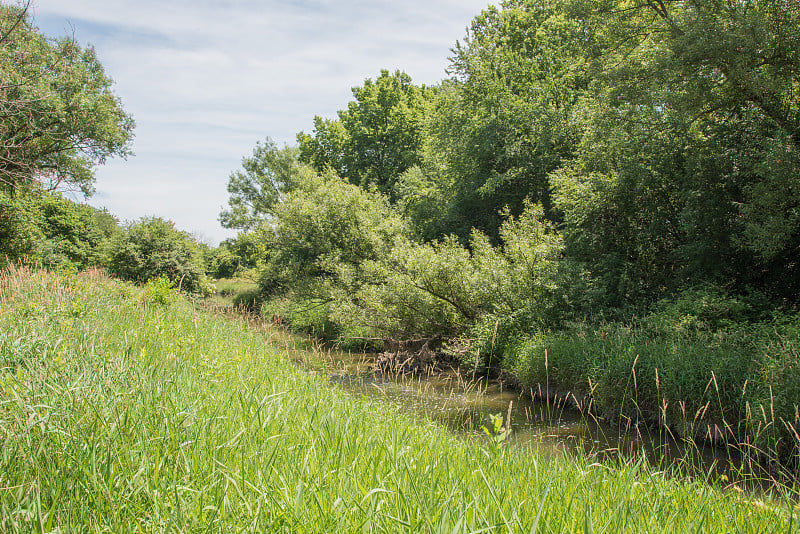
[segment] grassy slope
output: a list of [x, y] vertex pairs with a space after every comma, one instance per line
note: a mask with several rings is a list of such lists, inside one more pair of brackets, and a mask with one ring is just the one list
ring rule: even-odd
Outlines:
[[168, 306], [149, 302], [139, 290], [89, 274], [70, 278], [15, 270], [0, 278], [0, 436], [0, 531], [5, 532], [378, 532], [589, 532], [784, 532], [798, 529], [797, 518], [790, 524], [789, 504], [780, 507], [725, 494], [701, 482], [669, 480], [639, 463], [610, 468], [580, 460], [540, 458], [510, 450], [494, 451], [486, 441], [465, 442], [429, 423], [398, 413], [393, 407], [346, 395], [289, 364], [270, 337], [235, 321], [194, 312], [187, 301]]

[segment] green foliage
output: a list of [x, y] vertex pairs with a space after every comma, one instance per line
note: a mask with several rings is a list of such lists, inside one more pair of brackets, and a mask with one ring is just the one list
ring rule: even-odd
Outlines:
[[375, 260], [365, 263], [365, 273], [369, 282], [361, 288], [347, 314], [383, 334], [387, 334], [400, 339], [408, 339], [440, 335], [449, 336], [459, 335], [479, 315], [491, 282], [482, 280], [483, 274], [468, 250], [452, 238], [437, 243], [420, 245], [405, 241], [398, 244], [385, 259]]
[[746, 295], [732, 295], [718, 286], [708, 284], [704, 286], [685, 289], [674, 297], [662, 299], [655, 304], [651, 313], [646, 316], [647, 325], [655, 331], [663, 333], [713, 331], [770, 318], [765, 313], [769, 305], [764, 296], [757, 293]]
[[94, 261], [94, 255], [100, 243], [116, 230], [116, 220], [108, 214], [46, 192], [58, 190], [79, 190], [88, 196], [92, 191], [94, 166], [113, 156], [129, 155], [134, 122], [123, 110], [92, 48], [82, 49], [72, 38], [50, 39], [43, 36], [31, 22], [28, 3], [23, 7], [0, 5], [0, 164], [0, 265], [21, 261], [56, 269], [81, 270]]
[[162, 274], [147, 281], [144, 288], [144, 301], [151, 304], [155, 304], [168, 307], [176, 302], [179, 298], [179, 293], [173, 282], [169, 280], [166, 276]]
[[[493, 247], [485, 234], [475, 231], [467, 249], [454, 236], [429, 244], [417, 244], [406, 241], [398, 242], [387, 257], [366, 263], [364, 268], [369, 280], [357, 295], [351, 313], [353, 317], [362, 317], [364, 322], [380, 332], [403, 338], [463, 335], [477, 323], [483, 324], [484, 317], [491, 316], [513, 324], [519, 329], [541, 328], [559, 325], [574, 312], [575, 303], [569, 301], [573, 291], [580, 287], [580, 273], [569, 269], [569, 264], [561, 259], [562, 245], [560, 236], [544, 218], [542, 206], [528, 204], [520, 217], [513, 217], [506, 211], [506, 220], [500, 228], [501, 245]], [[476, 343], [488, 343], [489, 339], [481, 338]], [[484, 347], [483, 354], [489, 356]]]
[[409, 76], [399, 71], [390, 74], [388, 70], [383, 70], [378, 78], [365, 80], [364, 85], [351, 89], [355, 100], [349, 103], [347, 109], [339, 112], [339, 120], [328, 120], [316, 116], [313, 136], [301, 132], [298, 136], [301, 160], [310, 164], [319, 172], [332, 169], [352, 183], [369, 190], [376, 190], [394, 199], [394, 184], [400, 175], [419, 161], [422, 121], [428, 90], [413, 85]]
[[231, 252], [223, 241], [219, 247], [212, 249], [205, 254], [204, 259], [205, 259], [206, 273], [213, 278], [231, 278], [235, 276], [240, 266], [240, 259]]
[[102, 217], [101, 213], [88, 206], [77, 204], [54, 195], [43, 195], [39, 204], [39, 211], [41, 215], [41, 221], [40, 226], [46, 239], [42, 255], [42, 265], [54, 268], [60, 266], [71, 265], [78, 269], [84, 269], [89, 263], [101, 243], [108, 237], [99, 226], [97, 218]]
[[499, 452], [507, 442], [512, 430], [508, 425], [503, 426], [503, 414], [493, 414], [490, 416], [491, 424], [491, 428], [482, 427], [483, 432], [490, 438], [495, 453]]
[[209, 250], [205, 255], [206, 271], [210, 276], [217, 278], [231, 278], [252, 273], [258, 267], [264, 263], [267, 253], [262, 229], [248, 232], [240, 232], [235, 238], [223, 241], [217, 248]]
[[162, 276], [181, 289], [191, 292], [210, 295], [212, 288], [210, 282], [204, 273], [200, 249], [188, 234], [175, 229], [174, 223], [155, 217], [142, 219], [138, 222], [128, 224], [120, 231], [112, 236], [104, 248], [101, 262], [114, 276], [140, 283]]
[[794, 182], [798, 155], [797, 134], [800, 123], [798, 92], [798, 7], [768, 2], [665, 2], [626, 6], [622, 1], [584, 7], [582, 14], [605, 47], [604, 73], [596, 84], [604, 89], [582, 104], [579, 120], [587, 126], [576, 159], [554, 176], [556, 206], [564, 212], [568, 254], [591, 267], [611, 306], [641, 306], [690, 283], [723, 282], [741, 291], [748, 285], [759, 287], [777, 299], [796, 301], [799, 277], [795, 257], [800, 227], [793, 207], [798, 198]]
[[11, 196], [4, 191], [0, 189], [0, 264], [4, 267], [9, 263], [20, 261], [36, 262], [41, 257], [41, 247], [45, 238], [42, 231], [36, 223], [36, 208], [33, 199], [26, 196]]
[[325, 337], [335, 337], [343, 325], [352, 322], [342, 310], [364, 282], [366, 264], [386, 256], [395, 242], [407, 233], [406, 224], [390, 209], [387, 199], [379, 193], [370, 193], [329, 172], [321, 175], [306, 174], [283, 203], [275, 206], [273, 223], [261, 226], [257, 235], [267, 254], [259, 276], [260, 293], [270, 301], [261, 312], [278, 318], [300, 331], [313, 331]]
[[408, 222], [414, 236], [423, 241], [432, 241], [446, 234], [449, 223], [447, 219], [447, 213], [448, 200], [445, 188], [436, 175], [432, 172], [424, 170], [421, 166], [415, 165], [400, 175], [394, 186], [397, 209]]
[[571, 158], [581, 134], [581, 124], [573, 119], [573, 109], [586, 93], [593, 78], [593, 63], [596, 50], [590, 30], [582, 20], [568, 17], [561, 2], [506, 1], [501, 8], [490, 7], [475, 18], [464, 41], [456, 45], [450, 69], [455, 75], [455, 81], [444, 84], [435, 101], [425, 129], [425, 147], [422, 167], [438, 186], [438, 195], [448, 200], [431, 233], [454, 233], [466, 239], [474, 226], [495, 239], [503, 219], [498, 215], [507, 205], [513, 214], [522, 213], [525, 198], [543, 205], [550, 219], [556, 218], [550, 209], [549, 173]]
[[313, 299], [298, 301], [282, 298], [274, 298], [263, 302], [261, 309], [261, 315], [278, 323], [286, 326], [293, 332], [312, 335], [324, 340], [335, 340], [339, 334], [339, 326], [333, 321], [331, 316], [333, 309], [334, 303], [318, 299]]
[[242, 160], [243, 170], [237, 170], [230, 175], [227, 189], [230, 196], [228, 200], [230, 209], [220, 212], [220, 222], [224, 227], [251, 230], [264, 220], [270, 218], [274, 209], [295, 186], [303, 170], [297, 159], [298, 153], [297, 149], [286, 147], [279, 149], [268, 137], [264, 143], [257, 143], [252, 156]]
[[261, 281], [262, 288], [266, 293], [281, 289], [289, 289], [305, 298], [331, 299], [336, 290], [357, 287], [363, 262], [386, 256], [397, 238], [407, 232], [404, 223], [391, 210], [386, 199], [378, 193], [370, 193], [328, 172], [321, 175], [308, 174], [286, 201], [275, 207], [275, 226], [263, 232], [269, 257]]
[[256, 282], [254, 278], [233, 278], [213, 279], [213, 294], [209, 295], [202, 303], [209, 306], [213, 309], [219, 306], [231, 306], [242, 311], [251, 312], [258, 312], [261, 302], [261, 295]]
[[40, 34], [31, 21], [26, 9], [0, 4], [0, 116], [0, 143], [3, 153], [0, 163], [0, 183], [11, 190], [38, 182], [51, 191], [58, 188], [77, 189], [88, 195], [92, 190], [94, 164], [105, 162], [108, 157], [129, 155], [134, 122], [122, 109], [120, 102], [111, 89], [112, 82], [105, 74], [92, 47], [83, 49], [71, 38], [49, 39]]
[[[754, 383], [748, 385], [748, 391], [744, 392], [745, 402], [744, 410], [747, 415], [748, 433], [755, 436], [752, 441], [763, 444], [777, 443], [781, 457], [797, 459], [800, 455], [800, 419], [797, 414], [800, 409], [800, 339], [800, 314], [796, 314], [779, 318], [774, 324], [767, 323], [761, 326], [760, 337], [764, 340], [761, 344], [762, 355]], [[775, 421], [774, 425], [769, 425], [769, 421]]]
[[17, 189], [13, 196], [0, 190], [0, 265], [21, 261], [54, 269], [83, 269], [96, 262], [96, 255], [100, 246], [116, 229], [116, 220], [106, 212], [65, 199], [59, 195], [33, 188], [29, 189]]
[[[257, 217], [265, 257], [260, 286], [280, 315], [308, 328], [366, 337], [450, 337], [475, 371], [507, 370], [525, 386], [546, 383], [580, 392], [612, 416], [690, 419], [700, 411], [709, 425], [730, 423], [735, 435], [785, 451], [791, 448], [795, 383], [792, 315], [800, 294], [800, 219], [798, 215], [800, 7], [784, 2], [657, 2], [549, 0], [507, 0], [478, 14], [450, 60], [453, 77], [434, 89], [416, 88], [405, 75], [385, 73], [353, 90], [355, 99], [334, 121], [316, 117], [313, 135], [299, 134], [299, 158], [319, 173], [299, 172], [290, 190]], [[767, 407], [780, 414], [748, 430], [753, 406]]]

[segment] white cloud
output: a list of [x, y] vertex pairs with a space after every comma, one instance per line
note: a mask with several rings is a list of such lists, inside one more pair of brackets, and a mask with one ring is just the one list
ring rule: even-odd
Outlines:
[[255, 142], [269, 135], [278, 142], [294, 144], [296, 132], [312, 129], [314, 115], [332, 116], [350, 100], [350, 88], [378, 75], [381, 68], [405, 70], [416, 83], [436, 83], [444, 77], [450, 48], [463, 37], [470, 20], [488, 4], [488, 0], [396, 1], [382, 0], [174, 0], [169, 2], [146, 0], [37, 0], [33, 15], [41, 29], [52, 36], [73, 33], [82, 44], [93, 44], [125, 107], [137, 121], [135, 157], [98, 168], [97, 196], [91, 203], [105, 206], [125, 220], [156, 214], [173, 220], [183, 229], [202, 234], [215, 242], [231, 234], [216, 223], [220, 208], [227, 203], [226, 178], [252, 150]]

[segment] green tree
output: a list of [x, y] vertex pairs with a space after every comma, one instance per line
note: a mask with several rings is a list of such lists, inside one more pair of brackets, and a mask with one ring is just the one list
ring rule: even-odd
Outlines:
[[362, 86], [351, 89], [355, 100], [349, 103], [346, 110], [338, 111], [339, 120], [332, 120], [316, 117], [313, 135], [298, 133], [301, 160], [310, 164], [320, 173], [329, 167], [352, 183], [368, 189], [374, 188], [394, 199], [394, 184], [401, 173], [418, 163], [421, 144], [422, 119], [430, 89], [415, 86], [408, 75], [399, 71], [391, 74], [384, 69], [376, 80], [367, 79]]
[[21, 8], [0, 4], [0, 183], [12, 191], [24, 185], [39, 183], [48, 189], [75, 189], [89, 195], [92, 191], [94, 166], [113, 156], [129, 155], [134, 124], [132, 118], [123, 111], [120, 101], [111, 89], [112, 81], [106, 75], [92, 47], [82, 48], [71, 38], [49, 39], [39, 33], [28, 15], [28, 5]]
[[284, 200], [285, 196], [296, 184], [299, 174], [303, 172], [302, 166], [298, 160], [298, 149], [289, 147], [279, 149], [271, 139], [267, 138], [263, 143], [258, 142], [251, 157], [242, 158], [242, 169], [231, 173], [227, 187], [229, 198], [229, 209], [222, 211], [219, 218], [222, 225], [227, 228], [251, 230], [270, 217], [275, 206]]
[[397, 238], [407, 232], [405, 223], [394, 213], [383, 195], [366, 191], [329, 171], [320, 175], [308, 174], [298, 188], [285, 201], [274, 208], [275, 225], [264, 233], [268, 258], [267, 267], [262, 277], [262, 288], [267, 294], [289, 289], [304, 297], [329, 300], [342, 291], [346, 293], [359, 285], [364, 262], [386, 256]]
[[508, 0], [502, 3], [502, 8], [489, 7], [472, 21], [467, 37], [454, 48], [450, 69], [454, 77], [438, 94], [425, 129], [425, 146], [422, 169], [433, 183], [439, 184], [437, 196], [446, 199], [446, 206], [437, 223], [439, 233], [456, 232], [465, 242], [473, 227], [483, 230], [496, 240], [502, 219], [499, 212], [507, 205], [515, 215], [522, 212], [526, 198], [543, 205], [549, 218], [557, 218], [551, 207], [548, 174], [571, 158], [582, 133], [582, 126], [572, 119], [575, 107], [589, 92], [596, 66], [597, 51], [591, 30], [583, 20], [571, 17], [563, 1]]
[[797, 89], [800, 85], [800, 7], [786, 2], [631, 2], [615, 1], [582, 6], [582, 17], [589, 21], [604, 48], [601, 89], [583, 106], [579, 120], [588, 126], [577, 159], [554, 175], [557, 205], [564, 212], [569, 253], [589, 264], [616, 306], [647, 301], [691, 283], [713, 282], [732, 287], [759, 286], [779, 297], [795, 301], [800, 287], [800, 268], [796, 259], [800, 244], [800, 191], [796, 187], [800, 106]]

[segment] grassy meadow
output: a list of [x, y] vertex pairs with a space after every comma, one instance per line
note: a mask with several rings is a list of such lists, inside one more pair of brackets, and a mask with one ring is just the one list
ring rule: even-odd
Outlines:
[[16, 268], [0, 276], [0, 533], [150, 532], [800, 532], [796, 497], [764, 494], [757, 498], [734, 490], [725, 493], [702, 480], [675, 477], [633, 460], [610, 466], [579, 458], [542, 458], [481, 438], [462, 439], [427, 421], [401, 412], [392, 405], [344, 394], [322, 378], [298, 369], [287, 357], [288, 342], [282, 332], [236, 319], [203, 313], [164, 284], [151, 283], [143, 289], [108, 279], [96, 271], [65, 275]]

